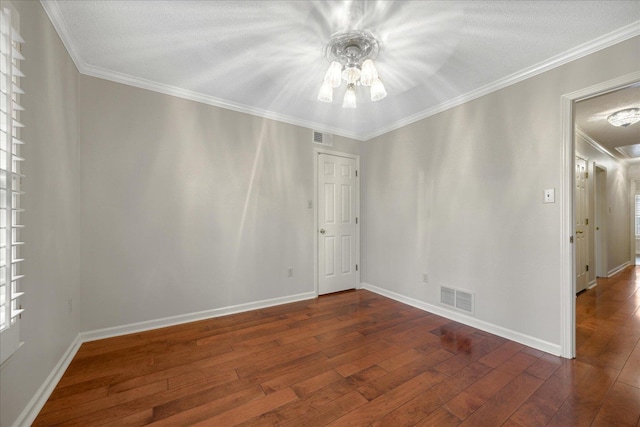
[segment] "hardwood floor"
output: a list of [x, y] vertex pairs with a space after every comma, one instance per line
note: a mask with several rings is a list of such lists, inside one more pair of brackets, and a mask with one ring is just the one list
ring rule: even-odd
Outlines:
[[574, 361], [559, 358], [362, 290], [324, 296], [317, 299], [83, 344], [33, 425], [39, 426], [64, 425], [244, 426], [265, 425], [307, 426], [341, 425], [402, 426], [499, 426], [585, 425], [606, 426], [640, 426], [640, 290], [640, 270], [632, 266], [615, 277], [599, 281], [599, 286], [578, 296], [577, 323], [578, 356]]

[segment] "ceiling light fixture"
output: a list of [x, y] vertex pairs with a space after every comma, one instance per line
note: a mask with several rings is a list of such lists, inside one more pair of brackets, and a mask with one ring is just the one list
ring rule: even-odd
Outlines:
[[610, 124], [614, 126], [622, 127], [626, 127], [631, 125], [640, 121], [640, 108], [629, 108], [622, 110], [618, 111], [608, 116], [607, 119]]
[[318, 95], [318, 100], [324, 102], [333, 102], [333, 89], [339, 87], [343, 80], [347, 83], [342, 108], [357, 108], [356, 89], [359, 85], [370, 87], [371, 101], [377, 101], [383, 99], [387, 94], [383, 84], [379, 77], [373, 61], [377, 56], [379, 49], [378, 40], [368, 31], [352, 30], [337, 33], [332, 36], [326, 47], [326, 56], [330, 63]]

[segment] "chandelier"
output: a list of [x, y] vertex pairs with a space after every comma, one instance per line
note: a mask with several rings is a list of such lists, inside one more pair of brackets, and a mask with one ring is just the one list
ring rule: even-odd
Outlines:
[[640, 108], [630, 108], [621, 110], [614, 113], [607, 117], [609, 123], [614, 126], [622, 127], [626, 127], [640, 121]]
[[318, 95], [318, 100], [324, 102], [333, 102], [333, 89], [339, 87], [344, 79], [346, 87], [342, 108], [356, 108], [356, 87], [361, 86], [370, 87], [371, 101], [377, 101], [383, 99], [387, 94], [383, 84], [379, 77], [373, 61], [377, 56], [379, 49], [378, 40], [368, 31], [353, 30], [336, 33], [332, 36], [326, 48], [326, 57], [331, 64], [326, 73]]

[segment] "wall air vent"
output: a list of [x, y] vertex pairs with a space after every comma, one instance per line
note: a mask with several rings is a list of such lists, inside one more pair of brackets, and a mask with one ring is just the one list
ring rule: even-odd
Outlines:
[[469, 292], [464, 291], [457, 289], [441, 286], [440, 299], [441, 304], [452, 307], [469, 314], [474, 314], [474, 294]]
[[445, 287], [441, 287], [441, 303], [445, 305], [449, 305], [450, 306], [455, 307], [455, 290], [450, 288]]
[[313, 143], [314, 143], [326, 146], [332, 146], [333, 140], [333, 135], [316, 131], [313, 131]]

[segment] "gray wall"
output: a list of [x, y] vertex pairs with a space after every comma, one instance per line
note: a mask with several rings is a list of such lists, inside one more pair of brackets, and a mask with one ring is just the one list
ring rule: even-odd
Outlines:
[[[79, 265], [80, 260], [79, 241], [80, 228], [79, 205], [80, 162], [77, 123], [78, 72], [39, 3], [34, 1], [13, 2], [21, 17], [21, 32], [26, 41], [23, 52], [27, 59], [21, 66], [26, 75], [22, 85], [27, 95], [22, 98], [26, 111], [21, 116], [26, 126], [23, 137], [26, 142], [23, 152], [27, 160], [24, 165], [25, 174], [24, 221], [25, 258], [23, 287], [27, 292], [22, 301], [25, 309], [21, 322], [21, 340], [26, 342], [0, 370], [0, 425], [7, 426], [17, 417], [56, 365], [80, 330], [79, 315], [80, 294]], [[67, 299], [73, 299], [73, 313], [68, 313]]]
[[[81, 76], [80, 139], [82, 143], [82, 317], [82, 330], [91, 330], [304, 293], [313, 292], [313, 209], [308, 208], [308, 200], [313, 200], [313, 147], [310, 130], [94, 78]], [[333, 149], [358, 153], [359, 143], [336, 137]], [[294, 267], [294, 277], [287, 277], [287, 267]]]
[[[637, 71], [640, 60], [640, 37], [624, 42], [442, 113], [381, 136], [362, 145], [362, 278], [364, 282], [431, 304], [438, 304], [440, 284], [476, 292], [476, 318], [556, 345], [560, 345], [561, 219], [563, 153], [561, 95]], [[542, 204], [544, 188], [556, 188], [556, 204]], [[422, 284], [421, 272], [429, 272], [430, 283]]]
[[612, 271], [630, 261], [631, 225], [629, 199], [629, 184], [628, 169], [626, 165], [596, 149], [579, 135], [576, 135], [576, 153], [587, 160], [587, 170], [589, 174], [587, 181], [589, 233], [588, 263], [590, 267], [588, 274], [589, 283], [596, 281], [595, 237], [596, 233], [595, 226], [595, 195], [594, 180], [595, 172], [594, 163], [606, 169], [606, 194], [608, 210], [605, 227], [607, 247], [607, 271]]

